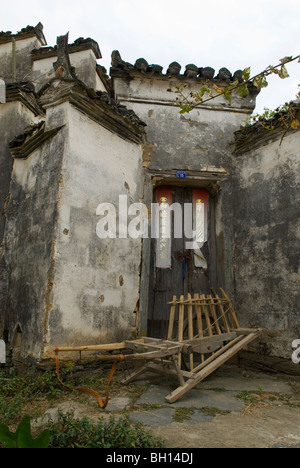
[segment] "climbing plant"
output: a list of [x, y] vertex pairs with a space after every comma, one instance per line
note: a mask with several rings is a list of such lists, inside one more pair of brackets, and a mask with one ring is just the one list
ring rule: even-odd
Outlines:
[[[275, 66], [269, 65], [265, 70], [251, 77], [251, 67], [248, 67], [241, 71], [241, 78], [233, 81], [226, 86], [222, 86], [215, 84], [211, 87], [204, 84], [198, 92], [190, 92], [186, 95], [186, 85], [179, 85], [175, 86], [175, 92], [177, 95], [176, 101], [180, 109], [181, 114], [188, 113], [199, 106], [204, 104], [222, 95], [228, 103], [231, 104], [233, 93], [235, 90], [241, 98], [245, 98], [250, 93], [249, 86], [254, 86], [259, 90], [268, 86], [267, 76], [276, 75], [282, 79], [288, 78], [289, 74], [286, 65], [297, 60], [300, 62], [300, 55], [295, 57], [287, 56], [279, 60], [279, 64]], [[282, 115], [288, 115], [288, 118], [285, 118], [285, 125], [288, 121], [290, 127], [295, 129], [300, 127], [300, 121], [297, 117], [296, 109], [287, 104], [276, 111], [271, 111], [265, 108], [265, 113], [261, 115], [257, 114], [252, 117], [252, 123], [259, 122], [263, 122], [271, 119], [279, 110]], [[300, 98], [300, 90], [296, 97]]]

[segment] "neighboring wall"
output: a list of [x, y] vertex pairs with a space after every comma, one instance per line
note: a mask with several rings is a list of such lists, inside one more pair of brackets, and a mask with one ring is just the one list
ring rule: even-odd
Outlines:
[[[101, 53], [97, 43], [90, 39], [76, 41], [72, 44], [68, 45], [68, 50], [71, 66], [75, 68], [76, 76], [89, 88], [105, 92], [109, 91], [108, 80], [105, 70], [102, 66], [97, 64], [97, 60], [101, 58]], [[37, 92], [55, 76], [53, 64], [57, 59], [57, 47], [45, 47], [31, 51], [32, 66], [32, 70], [30, 75], [30, 79], [33, 83]]]
[[[4, 245], [3, 243], [7, 213], [8, 204], [12, 196], [10, 188], [12, 170], [13, 166], [13, 159], [9, 150], [9, 143], [19, 134], [23, 132], [24, 128], [30, 125], [34, 122], [34, 116], [30, 110], [18, 100], [13, 102], [8, 102], [4, 104], [0, 104], [0, 190], [0, 312], [0, 335], [2, 335], [5, 329], [5, 323], [4, 314], [7, 298], [7, 292], [10, 268], [4, 253]], [[6, 328], [5, 337], [7, 331]]]
[[40, 22], [36, 27], [28, 26], [16, 34], [12, 34], [9, 32], [0, 32], [0, 78], [3, 78], [7, 82], [20, 82], [29, 81], [32, 67], [31, 52], [32, 50], [45, 45], [46, 41], [43, 32], [43, 27]]
[[1, 245], [3, 238], [5, 223], [5, 207], [9, 197], [9, 190], [11, 174], [13, 163], [13, 159], [10, 153], [8, 144], [19, 134], [22, 133], [25, 127], [33, 123], [34, 117], [30, 111], [23, 105], [19, 102], [9, 102], [5, 104], [0, 104], [0, 139], [1, 143], [0, 148], [0, 245]]
[[119, 195], [128, 195], [128, 204], [141, 201], [143, 195], [142, 162], [141, 146], [118, 137], [69, 105], [67, 114], [69, 146], [64, 158], [61, 176], [61, 189], [59, 203], [59, 215], [56, 232], [55, 252], [53, 257], [54, 271], [52, 290], [52, 304], [49, 308], [47, 344], [45, 351], [45, 357], [53, 355], [53, 346], [82, 345], [121, 341], [125, 338], [132, 338], [135, 327], [137, 302], [139, 298], [141, 250], [141, 239], [121, 239], [99, 238], [96, 232], [97, 224], [103, 216], [97, 216], [97, 206], [102, 203], [110, 203], [116, 208], [117, 222], [119, 218]]
[[5, 333], [10, 346], [15, 346], [16, 333], [22, 334], [21, 352], [23, 356], [33, 356], [38, 359], [42, 357], [42, 351], [45, 335], [48, 303], [48, 285], [52, 275], [52, 267], [51, 262], [57, 213], [57, 203], [60, 178], [60, 167], [65, 145], [65, 130], [61, 130], [53, 139], [47, 141], [29, 155], [28, 159], [15, 159], [10, 186], [10, 198], [6, 210], [6, 222], [4, 242], [4, 255], [5, 267], [2, 272], [8, 275], [5, 306], [3, 310], [5, 318]]
[[266, 141], [256, 148], [236, 153], [235, 160], [236, 170], [235, 175], [234, 232], [235, 298], [236, 308], [243, 326], [259, 327], [282, 332], [280, 337], [263, 337], [251, 347], [265, 355], [279, 356], [291, 359], [292, 341], [300, 338], [300, 295], [299, 288], [300, 274], [300, 162], [299, 158], [300, 138], [300, 131], [286, 134], [281, 144], [281, 135], [273, 142]]
[[45, 133], [57, 128], [57, 133], [44, 142], [40, 139], [40, 145], [25, 158], [15, 158], [10, 186], [10, 197], [6, 207], [6, 222], [1, 269], [3, 291], [1, 307], [5, 321], [1, 328], [7, 342], [12, 346], [18, 333], [21, 337], [20, 356], [41, 359], [54, 356], [54, 347], [61, 345], [81, 345], [108, 342], [131, 338], [135, 330], [137, 305], [139, 297], [141, 250], [141, 239], [100, 239], [96, 233], [97, 224], [101, 217], [96, 215], [99, 203], [111, 203], [116, 209], [118, 222], [118, 211], [119, 195], [128, 195], [128, 204], [141, 201], [143, 196], [142, 159], [141, 145], [127, 141], [106, 129], [66, 102], [48, 108], [45, 118]]

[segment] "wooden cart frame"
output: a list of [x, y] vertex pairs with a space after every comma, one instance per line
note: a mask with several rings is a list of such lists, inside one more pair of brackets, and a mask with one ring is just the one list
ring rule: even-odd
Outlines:
[[[114, 365], [109, 378], [109, 384], [118, 361], [139, 363], [121, 383], [125, 384], [134, 381], [147, 371], [162, 373], [169, 377], [175, 377], [178, 382], [178, 387], [164, 398], [169, 403], [174, 403], [208, 376], [262, 334], [268, 332], [261, 328], [241, 328], [231, 302], [224, 290], [220, 289], [221, 297], [213, 291], [211, 295], [203, 295], [195, 294], [193, 297], [189, 294], [178, 299], [175, 295], [170, 303], [170, 314], [167, 340], [145, 337], [139, 339], [101, 345], [76, 347], [55, 347], [56, 356], [61, 351], [90, 351], [121, 352], [125, 354], [101, 354], [97, 358], [102, 361], [114, 361]], [[99, 399], [100, 407], [105, 407], [108, 402], [108, 389], [105, 404]], [[89, 392], [96, 395], [96, 392]], [[85, 391], [90, 390], [78, 389]]]

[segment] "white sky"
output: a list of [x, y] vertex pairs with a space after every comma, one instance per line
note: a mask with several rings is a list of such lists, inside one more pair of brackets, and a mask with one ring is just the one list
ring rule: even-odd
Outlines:
[[[24, 27], [42, 22], [48, 45], [55, 45], [57, 36], [69, 33], [69, 41], [73, 42], [79, 37], [90, 37], [98, 42], [103, 58], [98, 62], [109, 70], [112, 50], [118, 49], [124, 60], [134, 64], [137, 58], [143, 57], [150, 63], [154, 63], [164, 66], [164, 73], [171, 62], [176, 61], [181, 64], [183, 73], [186, 64], [193, 63], [199, 67], [211, 66], [217, 71], [222, 67], [227, 67], [231, 72], [251, 66], [252, 75], [261, 72], [270, 64], [277, 65], [282, 57], [300, 55], [300, 0], [183, 0], [53, 0], [49, 1], [31, 0], [16, 0], [11, 4], [5, 1], [0, 8], [0, 31], [11, 31], [15, 33]], [[269, 77], [269, 87], [261, 91], [257, 101], [256, 111], [262, 112], [264, 106], [273, 109], [287, 101], [294, 99], [300, 83], [300, 65], [297, 61], [287, 66], [291, 77], [283, 80], [277, 77]]]

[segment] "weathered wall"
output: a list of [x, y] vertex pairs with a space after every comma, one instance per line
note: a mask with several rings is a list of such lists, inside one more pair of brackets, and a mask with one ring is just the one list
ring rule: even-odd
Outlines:
[[114, 87], [117, 98], [129, 107], [134, 109], [141, 119], [147, 123], [147, 136], [148, 144], [154, 144], [150, 168], [168, 169], [173, 168], [184, 168], [199, 169], [203, 164], [221, 166], [227, 164], [230, 157], [230, 149], [229, 144], [233, 138], [233, 132], [240, 127], [241, 122], [245, 120], [254, 107], [256, 101], [251, 96], [246, 101], [234, 97], [231, 109], [222, 97], [216, 99], [202, 108], [196, 109], [187, 114], [179, 114], [179, 107], [174, 103], [177, 97], [175, 85], [187, 84], [186, 93], [199, 91], [203, 83], [192, 80], [178, 81], [174, 78], [164, 77], [146, 77], [133, 75], [133, 79], [127, 81], [114, 77]]
[[45, 131], [64, 126], [55, 136], [43, 143], [25, 159], [14, 159], [10, 185], [6, 184], [10, 194], [9, 200], [6, 204], [6, 224], [1, 261], [1, 286], [3, 329], [6, 340], [12, 346], [18, 333], [22, 333], [20, 352], [22, 357], [31, 356], [37, 359], [53, 356], [54, 345], [79, 345], [131, 338], [135, 325], [140, 283], [141, 239], [100, 239], [95, 231], [99, 218], [96, 213], [99, 203], [110, 203], [114, 205], [118, 214], [119, 195], [128, 195], [128, 205], [143, 201], [142, 154], [141, 146], [120, 138], [65, 102], [61, 104], [47, 108]]
[[7, 205], [11, 196], [10, 189], [10, 185], [13, 163], [13, 159], [10, 153], [8, 145], [11, 140], [19, 134], [23, 132], [24, 127], [33, 123], [34, 117], [32, 113], [24, 105], [19, 102], [11, 102], [4, 104], [0, 104], [0, 139], [1, 143], [0, 148], [0, 309], [2, 312], [0, 315], [0, 335], [4, 330], [4, 313], [7, 295], [8, 271], [4, 254], [3, 238], [5, 230], [6, 216]]
[[31, 52], [33, 49], [41, 47], [42, 42], [35, 36], [15, 41], [15, 56], [14, 60], [12, 59], [13, 55], [13, 42], [8, 42], [0, 45], [0, 75], [6, 82], [19, 81], [29, 81], [32, 65], [31, 56]]
[[[91, 50], [84, 50], [78, 52], [70, 53], [69, 56], [71, 64], [75, 69], [76, 76], [83, 82], [85, 83], [88, 88], [105, 92], [106, 89], [96, 71], [96, 58], [94, 52]], [[55, 72], [52, 64], [57, 61], [57, 53], [53, 52], [51, 56], [44, 58], [42, 52], [39, 56], [37, 51], [33, 56], [32, 70], [30, 78], [34, 85], [37, 92], [55, 76]]]
[[300, 317], [299, 313], [300, 301], [299, 287], [300, 223], [300, 168], [299, 155], [300, 131], [286, 135], [280, 146], [280, 138], [274, 142], [250, 151], [241, 155], [237, 154], [235, 160], [236, 166], [234, 208], [234, 228], [235, 300], [236, 308], [243, 326], [258, 326], [273, 330], [280, 330], [282, 336], [274, 338], [264, 337], [251, 346], [263, 354], [291, 358], [291, 342], [300, 337]]
[[[280, 338], [263, 337], [252, 345], [259, 353], [290, 358], [292, 341], [300, 336], [299, 297], [299, 161], [298, 154], [300, 131], [288, 133], [280, 146], [280, 140], [256, 144], [256, 148], [233, 154], [234, 133], [255, 107], [255, 91], [244, 100], [234, 95], [231, 107], [221, 96], [189, 114], [180, 115], [176, 102], [175, 85], [187, 83], [186, 93], [197, 91], [203, 85], [228, 85], [216, 78], [205, 81], [202, 75], [194, 79], [184, 75], [168, 76], [147, 68], [142, 72], [117, 58], [111, 75], [117, 100], [137, 114], [133, 116], [103, 93], [86, 93], [85, 88], [65, 81], [52, 83], [39, 102], [34, 94], [22, 90], [14, 91], [20, 100], [0, 105], [0, 333], [12, 346], [21, 335], [21, 355], [37, 358], [53, 357], [53, 346], [90, 344], [116, 341], [131, 338], [136, 321], [136, 308], [140, 310], [140, 330], [146, 331], [150, 268], [150, 239], [100, 239], [97, 235], [97, 205], [110, 202], [118, 211], [119, 195], [128, 195], [128, 204], [145, 201], [150, 209], [155, 184], [169, 182], [163, 175], [175, 170], [198, 171], [207, 166], [225, 168], [229, 173], [228, 179], [219, 183], [220, 191], [211, 190], [213, 196], [216, 261], [213, 287], [222, 286], [233, 299], [242, 326], [270, 328], [282, 331]], [[16, 80], [33, 79], [37, 89], [54, 76], [53, 63], [58, 55], [51, 48], [30, 52], [45, 43], [42, 37], [28, 36], [30, 29], [16, 35], [16, 63]], [[12, 159], [8, 146], [11, 140], [40, 118], [42, 111], [38, 105], [45, 106], [46, 131], [63, 126], [56, 135], [45, 141], [25, 159]], [[78, 76], [89, 87], [103, 91], [110, 89], [103, 72], [96, 73], [96, 60], [102, 55], [95, 48], [89, 49], [85, 40], [75, 43], [70, 58]], [[0, 46], [0, 74], [8, 81], [13, 80], [12, 35], [4, 33]], [[142, 155], [142, 134], [136, 115], [147, 124], [147, 141]], [[191, 183], [201, 188], [203, 181], [200, 176]], [[155, 174], [163, 174], [158, 183]]]
[[6, 210], [6, 225], [4, 241], [4, 251], [5, 271], [9, 279], [6, 292], [5, 321], [5, 330], [10, 346], [14, 343], [16, 330], [22, 331], [21, 355], [41, 358], [47, 324], [48, 294], [49, 283], [52, 279], [52, 266], [51, 262], [57, 213], [57, 204], [60, 179], [60, 167], [64, 151], [66, 134], [63, 128], [53, 139], [49, 140], [37, 149], [26, 159], [15, 159], [10, 186], [10, 198]]
[[[233, 292], [232, 246], [233, 237], [232, 222], [233, 181], [232, 176], [234, 169], [231, 144], [234, 138], [234, 132], [238, 130], [241, 124], [253, 110], [255, 105], [255, 94], [250, 94], [245, 100], [234, 95], [231, 108], [222, 97], [217, 98], [206, 105], [192, 111], [188, 114], [180, 114], [176, 101], [177, 95], [174, 91], [176, 85], [186, 84], [185, 94], [199, 90], [204, 83], [200, 81], [184, 79], [178, 80], [174, 77], [141, 74], [131, 72], [131, 80], [121, 75], [113, 76], [114, 87], [117, 98], [126, 106], [133, 109], [141, 119], [147, 123], [147, 159], [151, 160], [148, 170], [168, 171], [174, 169], [184, 169], [199, 170], [206, 165], [226, 168], [230, 175], [228, 179], [220, 184], [222, 190], [215, 199], [217, 266], [217, 285], [223, 287], [231, 296]], [[147, 203], [152, 201], [152, 181], [150, 176], [145, 190], [148, 195]], [[145, 255], [149, 256], [149, 247]]]
[[5, 104], [0, 104], [0, 139], [1, 143], [0, 148], [0, 246], [3, 238], [5, 223], [5, 202], [9, 193], [9, 189], [13, 160], [10, 153], [8, 145], [18, 134], [22, 133], [25, 127], [33, 123], [34, 117], [31, 112], [19, 102], [10, 102]]
[[141, 248], [141, 239], [100, 239], [95, 232], [100, 217], [96, 215], [97, 206], [101, 203], [112, 203], [118, 211], [119, 195], [128, 195], [128, 203], [141, 202], [143, 192], [141, 146], [126, 141], [113, 134], [70, 106], [68, 112], [69, 146], [64, 158], [61, 176], [61, 189], [59, 201], [59, 215], [56, 233], [54, 264], [54, 279], [52, 291], [52, 304], [49, 313], [49, 324], [45, 356], [53, 354], [53, 346], [93, 344], [121, 340], [127, 337], [131, 338], [136, 318], [135, 311], [139, 295]]

